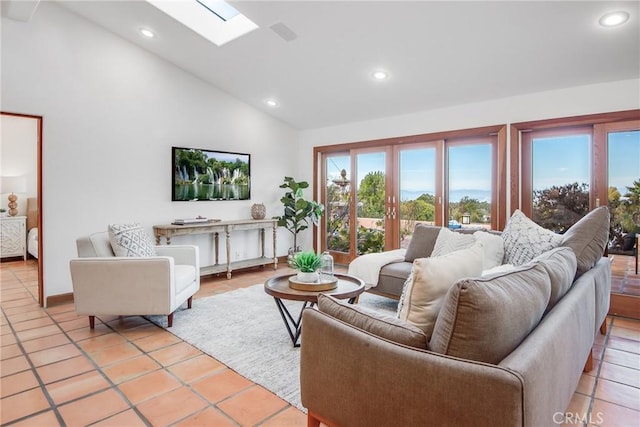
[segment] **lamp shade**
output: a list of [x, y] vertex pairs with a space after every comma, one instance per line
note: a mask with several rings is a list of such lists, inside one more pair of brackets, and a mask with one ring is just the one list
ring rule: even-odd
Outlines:
[[0, 178], [0, 193], [26, 193], [26, 178], [23, 174], [22, 176], [4, 176]]

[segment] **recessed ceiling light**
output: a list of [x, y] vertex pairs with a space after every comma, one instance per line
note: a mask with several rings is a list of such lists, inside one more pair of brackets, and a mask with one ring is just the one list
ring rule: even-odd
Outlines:
[[372, 73], [372, 77], [377, 80], [384, 80], [388, 78], [389, 77], [389, 73], [385, 71], [381, 70], [377, 70]]
[[139, 30], [142, 35], [148, 38], [153, 38], [155, 37], [155, 33], [152, 31], [146, 28], [142, 28]]
[[277, 107], [279, 105], [277, 101], [274, 99], [267, 99], [264, 101], [266, 105], [273, 108]]
[[621, 11], [614, 12], [608, 13], [602, 16], [599, 21], [600, 25], [607, 27], [612, 27], [620, 25], [626, 22], [629, 18], [629, 12]]

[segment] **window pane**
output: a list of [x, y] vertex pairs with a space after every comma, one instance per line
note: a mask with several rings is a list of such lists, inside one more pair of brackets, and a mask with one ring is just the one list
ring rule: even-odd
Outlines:
[[612, 231], [617, 237], [622, 238], [623, 233], [632, 232], [640, 232], [640, 131], [612, 132], [608, 134], [608, 203], [610, 210]]
[[590, 154], [591, 139], [590, 135], [570, 135], [532, 139], [532, 195], [533, 205], [532, 220], [545, 228], [559, 233], [563, 232], [589, 212]]
[[448, 193], [447, 197], [448, 203], [448, 226], [453, 229], [465, 226], [491, 228], [492, 173], [492, 144], [474, 144], [461, 146], [452, 146], [448, 148]]
[[384, 152], [357, 154], [357, 186], [356, 190], [357, 198], [357, 245], [358, 255], [375, 252], [382, 252], [385, 248], [384, 220], [385, 216], [385, 171], [386, 157]]
[[399, 155], [400, 203], [400, 247], [407, 249], [416, 223], [422, 223], [433, 225], [435, 220], [435, 201], [436, 171], [435, 158], [436, 152], [435, 148], [423, 148], [419, 149], [409, 149], [400, 151]]

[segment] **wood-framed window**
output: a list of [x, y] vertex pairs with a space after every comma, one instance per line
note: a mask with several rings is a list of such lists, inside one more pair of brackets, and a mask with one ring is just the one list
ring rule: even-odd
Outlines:
[[319, 233], [314, 235], [314, 246], [322, 250], [330, 250], [338, 263], [347, 263], [358, 255], [407, 246], [416, 222], [448, 226], [451, 220], [453, 226], [467, 222], [466, 226], [503, 227], [506, 216], [506, 124], [489, 127], [318, 147], [314, 147], [314, 189], [327, 208]]

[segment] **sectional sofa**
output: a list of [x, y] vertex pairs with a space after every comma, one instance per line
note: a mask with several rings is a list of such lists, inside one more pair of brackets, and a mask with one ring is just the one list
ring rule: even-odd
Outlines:
[[[462, 425], [487, 426], [532, 426], [553, 425], [561, 422], [583, 371], [591, 369], [591, 350], [595, 335], [605, 322], [609, 304], [610, 280], [610, 261], [602, 257], [608, 234], [608, 210], [599, 207], [556, 240], [555, 247], [511, 268], [495, 270], [489, 274], [459, 278], [445, 291], [439, 302], [434, 322], [428, 327], [418, 322], [376, 315], [326, 296], [319, 297], [318, 309], [306, 309], [303, 315], [300, 382], [302, 403], [308, 409], [309, 425], [363, 426]], [[417, 257], [412, 269], [413, 280], [429, 271], [437, 270], [436, 264]], [[475, 247], [452, 252], [447, 260], [438, 262], [444, 266], [466, 249], [464, 257], [472, 265]], [[420, 300], [416, 295], [407, 296], [403, 299]]]

